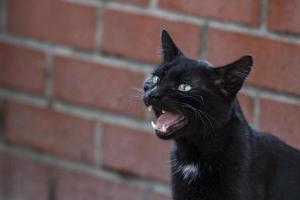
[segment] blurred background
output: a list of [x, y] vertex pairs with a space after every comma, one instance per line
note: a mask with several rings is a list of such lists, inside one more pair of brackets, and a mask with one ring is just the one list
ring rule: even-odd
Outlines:
[[206, 59], [218, 66], [234, 60], [245, 54], [255, 55], [255, 63], [253, 71], [239, 97], [247, 118], [254, 126], [266, 131], [271, 131], [285, 141], [296, 148], [300, 147], [300, 1], [292, 0], [117, 0], [0, 0], [0, 173], [0, 200], [100, 200], [170, 200], [169, 180], [169, 150], [171, 143], [157, 139], [149, 125], [150, 115], [145, 110], [139, 99], [136, 89], [142, 87], [143, 80], [161, 60], [158, 54], [160, 30], [166, 28], [186, 55], [198, 59]]

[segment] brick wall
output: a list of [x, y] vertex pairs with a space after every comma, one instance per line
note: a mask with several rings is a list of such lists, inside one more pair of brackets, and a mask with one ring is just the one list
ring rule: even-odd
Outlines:
[[0, 199], [51, 200], [88, 199], [163, 200], [170, 199], [168, 157], [170, 142], [161, 141], [151, 134], [153, 132], [148, 124], [149, 116], [136, 96], [137, 92], [133, 88], [140, 88], [144, 78], [158, 62], [159, 34], [162, 28], [169, 30], [186, 55], [196, 58], [205, 58], [215, 64], [223, 64], [247, 53], [255, 54], [255, 67], [244, 88], [240, 97], [246, 116], [255, 126], [267, 131], [271, 131], [296, 148], [300, 148], [300, 16], [300, 2], [296, 0], [234, 0], [230, 1], [214, 0], [81, 0], [0, 0], [0, 118], [1, 122], [0, 157]]

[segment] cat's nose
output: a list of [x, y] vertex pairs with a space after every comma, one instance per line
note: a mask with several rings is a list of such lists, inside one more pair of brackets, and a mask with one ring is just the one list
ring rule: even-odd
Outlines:
[[145, 93], [143, 96], [143, 100], [146, 106], [152, 105], [157, 103], [162, 97], [163, 91], [160, 87], [155, 87], [150, 90], [146, 92]]
[[149, 93], [149, 97], [153, 100], [155, 101], [159, 99], [160, 99], [161, 95], [160, 93], [156, 91], [153, 91]]
[[160, 92], [156, 90], [153, 90], [149, 92], [146, 96], [144, 100], [144, 102], [148, 105], [152, 105], [156, 103], [160, 100], [162, 96]]

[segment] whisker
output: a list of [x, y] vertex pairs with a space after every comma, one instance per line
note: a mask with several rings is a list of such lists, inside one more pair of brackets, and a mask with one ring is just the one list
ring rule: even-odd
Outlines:
[[193, 112], [195, 115], [193, 115], [197, 118], [196, 119], [199, 117], [201, 121], [204, 126], [204, 130], [206, 133], [206, 124], [201, 114], [201, 112], [199, 112], [199, 110], [195, 108], [194, 107], [189, 105], [190, 104], [182, 103], [181, 104], [182, 106], [188, 108], [190, 108]]
[[185, 107], [190, 108], [196, 115], [195, 114], [196, 119], [198, 115], [199, 117], [202, 122], [204, 126], [205, 131], [206, 129], [206, 124], [204, 118], [208, 122], [213, 133], [215, 136], [215, 132], [212, 121], [208, 115], [209, 114], [207, 114], [201, 110], [190, 105], [186, 103], [182, 103], [180, 104], [184, 106]]
[[141, 93], [144, 93], [144, 90], [141, 88], [136, 87], [132, 87], [131, 90]]

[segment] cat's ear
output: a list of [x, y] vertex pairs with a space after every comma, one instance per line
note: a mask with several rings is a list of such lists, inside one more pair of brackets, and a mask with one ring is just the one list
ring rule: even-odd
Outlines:
[[179, 50], [169, 34], [166, 30], [162, 30], [161, 33], [161, 48], [163, 57], [163, 61], [165, 62], [169, 62], [176, 58], [177, 57], [184, 54]]
[[234, 62], [221, 67], [218, 67], [214, 68], [213, 80], [215, 85], [216, 85], [225, 96], [235, 96], [242, 86], [244, 81], [249, 74], [251, 70], [251, 68], [253, 64], [253, 57], [249, 55], [246, 55], [235, 61]]

